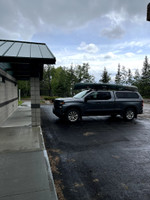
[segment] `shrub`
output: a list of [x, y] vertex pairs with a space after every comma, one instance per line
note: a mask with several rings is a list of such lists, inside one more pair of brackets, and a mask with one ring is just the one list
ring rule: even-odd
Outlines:
[[55, 96], [51, 97], [52, 96], [45, 96], [44, 98], [43, 96], [44, 100], [48, 100], [52, 102], [54, 102], [55, 99], [60, 97]]

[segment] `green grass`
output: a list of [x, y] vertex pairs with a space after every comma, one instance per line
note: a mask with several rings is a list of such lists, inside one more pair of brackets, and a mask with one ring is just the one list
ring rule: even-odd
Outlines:
[[18, 106], [22, 105], [23, 101], [18, 101]]

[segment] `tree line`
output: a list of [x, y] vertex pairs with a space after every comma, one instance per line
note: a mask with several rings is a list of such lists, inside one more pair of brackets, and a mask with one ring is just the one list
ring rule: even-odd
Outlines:
[[[73, 89], [75, 83], [77, 83], [82, 82], [82, 83], [86, 82], [95, 83], [95, 78], [92, 74], [91, 76], [89, 72], [90, 67], [88, 63], [82, 63], [84, 64], [75, 66], [71, 65], [70, 68], [60, 66], [60, 67], [56, 68], [52, 65], [48, 65], [44, 67], [43, 74], [43, 79], [40, 83], [41, 95], [44, 96], [59, 96], [61, 97], [72, 96], [74, 92]], [[112, 77], [109, 73], [105, 66], [101, 76], [100, 74], [100, 78], [99, 82], [104, 83], [112, 83], [121, 84], [134, 85], [138, 87], [139, 91], [143, 97], [148, 98], [150, 97], [150, 65], [148, 61], [148, 57], [146, 55], [145, 58], [141, 72], [137, 69], [135, 70], [134, 75], [131, 70], [132, 69], [126, 69], [126, 67], [119, 64], [118, 63], [118, 68], [115, 77]], [[18, 88], [20, 88], [22, 92], [22, 96], [29, 96], [30, 92], [30, 85], [28, 81], [18, 81]]]

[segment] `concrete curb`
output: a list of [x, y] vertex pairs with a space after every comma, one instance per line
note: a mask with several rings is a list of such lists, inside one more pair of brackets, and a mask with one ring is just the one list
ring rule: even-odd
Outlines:
[[41, 127], [40, 126], [40, 131], [42, 142], [43, 148], [44, 148], [43, 152], [46, 164], [48, 175], [49, 184], [51, 193], [51, 199], [54, 200], [58, 200], [58, 199], [55, 186], [53, 177], [50, 164], [47, 152], [45, 146], [43, 135]]

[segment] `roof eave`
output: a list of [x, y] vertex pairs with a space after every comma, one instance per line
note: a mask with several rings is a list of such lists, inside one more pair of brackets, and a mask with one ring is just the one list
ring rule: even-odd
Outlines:
[[16, 57], [11, 57], [3, 56], [5, 57], [0, 57], [0, 62], [15, 63], [19, 63], [34, 64], [54, 64], [56, 63], [56, 59], [55, 57], [53, 58], [32, 58], [20, 57], [14, 58]]

